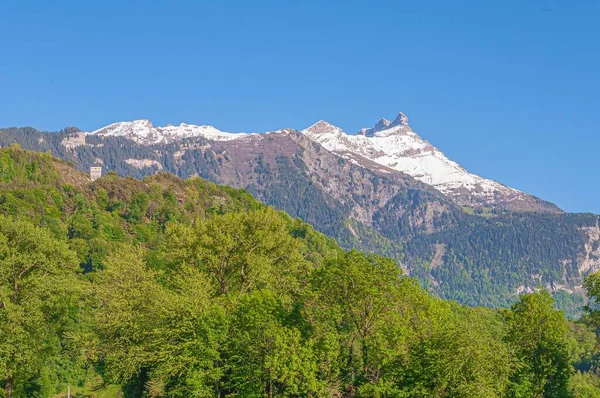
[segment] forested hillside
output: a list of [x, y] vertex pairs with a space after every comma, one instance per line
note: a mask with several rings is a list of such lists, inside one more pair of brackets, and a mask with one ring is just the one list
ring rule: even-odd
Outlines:
[[307, 224], [254, 200], [246, 191], [219, 186], [196, 177], [184, 181], [169, 174], [159, 174], [140, 180], [110, 174], [94, 182], [64, 162], [43, 153], [33, 153], [15, 147], [0, 149], [0, 381], [4, 397], [64, 397], [69, 384], [75, 397], [562, 397], [600, 397], [595, 304], [600, 290], [594, 276], [586, 284], [592, 298], [588, 316], [579, 322], [568, 322], [545, 290], [523, 295], [510, 309], [470, 308], [434, 297], [403, 273], [394, 260], [355, 251], [346, 252]]
[[358, 164], [332, 153], [300, 132], [288, 130], [228, 141], [212, 141], [202, 137], [190, 137], [167, 143], [144, 145], [122, 137], [91, 135], [70, 127], [58, 133], [43, 133], [31, 128], [0, 129], [0, 147], [19, 142], [24, 148], [45, 151], [71, 162], [82, 171], [95, 164], [102, 164], [105, 171], [114, 170], [120, 175], [138, 178], [166, 171], [184, 178], [196, 176], [221, 184], [245, 189], [256, 198], [312, 225], [317, 230], [333, 238], [345, 249], [353, 248], [393, 258], [400, 263], [405, 272], [418, 278], [422, 286], [441, 297], [456, 300], [467, 305], [510, 306], [517, 300], [519, 293], [533, 291], [538, 285], [550, 290], [560, 306], [572, 316], [579, 316], [584, 299], [582, 278], [600, 267], [600, 229], [597, 215], [560, 213], [556, 207], [547, 212], [514, 212], [501, 209], [461, 207], [435, 189], [409, 176], [361, 158]]

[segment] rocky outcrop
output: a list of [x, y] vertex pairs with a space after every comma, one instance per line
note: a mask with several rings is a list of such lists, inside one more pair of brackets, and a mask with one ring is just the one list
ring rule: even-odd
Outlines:
[[150, 168], [154, 167], [159, 170], [163, 169], [162, 163], [161, 165], [158, 161], [151, 159], [135, 159], [129, 158], [131, 159], [125, 159], [125, 163], [126, 163], [136, 168], [141, 169], [145, 168], [146, 167]]
[[590, 272], [600, 270], [600, 226], [599, 217], [596, 221], [596, 225], [594, 226], [581, 228], [587, 238], [584, 244], [584, 249], [578, 259], [578, 268], [580, 273], [584, 275]]

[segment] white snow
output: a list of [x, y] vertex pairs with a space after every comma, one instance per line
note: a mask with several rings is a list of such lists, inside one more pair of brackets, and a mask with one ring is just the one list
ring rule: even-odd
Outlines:
[[324, 121], [320, 121], [301, 131], [306, 135], [329, 150], [353, 161], [358, 162], [351, 154], [358, 155], [388, 168], [403, 172], [427, 184], [431, 185], [443, 193], [449, 195], [458, 195], [461, 190], [467, 190], [474, 196], [492, 203], [499, 197], [505, 200], [509, 197], [520, 197], [525, 195], [519, 191], [505, 186], [499, 183], [470, 173], [455, 162], [450, 160], [438, 149], [412, 131], [408, 124], [408, 119], [402, 112], [393, 123], [383, 119], [372, 129], [364, 128], [355, 135], [346, 134], [343, 130]]
[[169, 125], [162, 127], [155, 127], [147, 120], [137, 120], [130, 122], [121, 122], [115, 123], [97, 130], [91, 133], [96, 135], [122, 137], [127, 138], [142, 144], [151, 144], [168, 143], [176, 141], [180, 139], [194, 137], [203, 137], [210, 140], [219, 141], [223, 141], [236, 139], [249, 135], [245, 133], [235, 133], [223, 132], [212, 126], [204, 125], [199, 126], [182, 123], [178, 126]]

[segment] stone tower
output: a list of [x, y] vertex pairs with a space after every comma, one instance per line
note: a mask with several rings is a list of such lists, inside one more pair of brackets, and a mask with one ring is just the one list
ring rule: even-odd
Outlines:
[[102, 167], [96, 166], [94, 166], [90, 168], [90, 177], [91, 181], [95, 181], [96, 180], [102, 176]]

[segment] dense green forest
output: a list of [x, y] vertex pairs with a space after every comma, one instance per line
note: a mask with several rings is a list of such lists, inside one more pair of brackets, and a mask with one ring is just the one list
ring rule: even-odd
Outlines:
[[585, 285], [591, 300], [582, 320], [568, 321], [545, 290], [523, 295], [508, 309], [470, 308], [432, 296], [413, 279], [403, 275], [395, 261], [370, 254], [340, 249], [335, 242], [300, 220], [258, 202], [245, 191], [222, 187], [198, 178], [183, 180], [165, 173], [139, 180], [110, 174], [92, 183], [81, 172], [45, 153], [28, 152], [16, 147], [0, 149], [0, 388], [3, 397], [65, 397], [68, 385], [74, 397], [512, 397], [600, 397], [598, 330], [600, 316], [596, 304], [600, 296], [600, 275], [589, 276]]

